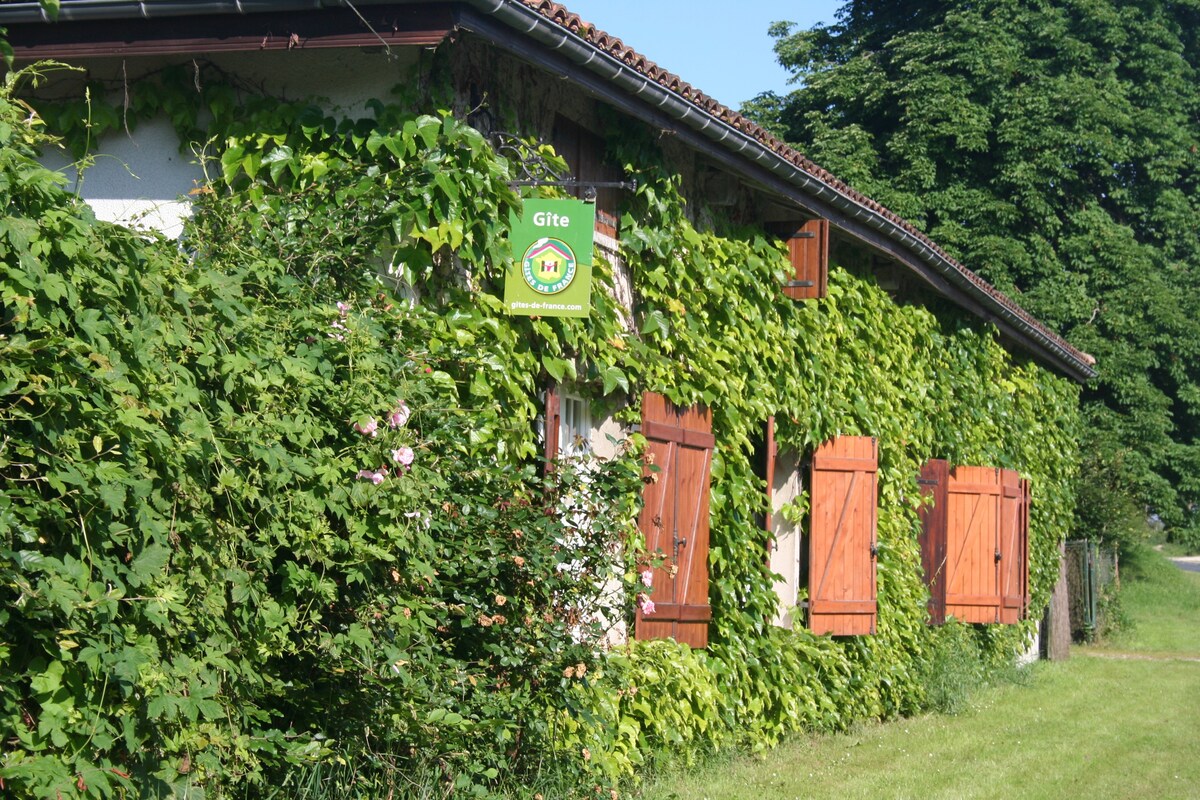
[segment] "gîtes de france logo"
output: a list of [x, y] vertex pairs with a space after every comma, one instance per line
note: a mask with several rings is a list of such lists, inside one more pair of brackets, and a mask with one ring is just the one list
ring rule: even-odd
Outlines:
[[571, 248], [560, 239], [545, 237], [537, 240], [527, 248], [523, 257], [523, 277], [528, 286], [538, 293], [549, 295], [560, 293], [570, 286], [576, 275], [576, 258]]

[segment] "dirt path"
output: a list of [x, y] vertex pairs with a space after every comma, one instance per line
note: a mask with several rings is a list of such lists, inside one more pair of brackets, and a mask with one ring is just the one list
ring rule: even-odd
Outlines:
[[1175, 565], [1184, 570], [1194, 572], [1200, 572], [1200, 556], [1189, 556], [1185, 557], [1172, 557], [1170, 559]]

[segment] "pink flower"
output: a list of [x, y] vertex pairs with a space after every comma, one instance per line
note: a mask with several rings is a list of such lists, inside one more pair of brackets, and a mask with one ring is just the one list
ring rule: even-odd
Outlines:
[[391, 451], [393, 460], [398, 463], [406, 467], [413, 463], [415, 456], [414, 451], [409, 446], [405, 446]]
[[376, 436], [378, 425], [377, 421], [373, 417], [369, 417], [364, 425], [357, 422], [354, 423], [354, 430], [361, 434], [369, 436], [373, 438]]
[[408, 420], [411, 412], [405, 402], [401, 400], [396, 408], [390, 412], [386, 420], [391, 428], [398, 428], [404, 426]]
[[651, 570], [647, 568], [640, 573], [640, 579], [642, 584], [646, 587], [652, 587], [653, 575]]
[[361, 470], [356, 474], [357, 479], [370, 480], [374, 485], [378, 485], [384, 481], [386, 477], [386, 473], [384, 472], [367, 470]]
[[351, 306], [347, 303], [340, 301], [338, 301], [336, 305], [339, 312], [340, 316], [344, 318], [346, 317]]
[[655, 603], [644, 593], [639, 593], [637, 596], [637, 604], [643, 615], [652, 615], [655, 611]]

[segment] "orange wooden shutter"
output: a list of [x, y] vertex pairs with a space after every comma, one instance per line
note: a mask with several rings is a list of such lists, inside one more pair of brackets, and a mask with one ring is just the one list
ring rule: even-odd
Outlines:
[[1010, 624], [1017, 623], [1021, 619], [1024, 593], [1022, 575], [1026, 570], [1022, 530], [1024, 522], [1024, 493], [1021, 479], [1017, 471], [1005, 469], [1001, 471], [1000, 558], [1001, 601], [1000, 622]]
[[545, 460], [544, 469], [547, 474], [553, 470], [553, 465], [558, 456], [560, 440], [561, 418], [561, 407], [560, 396], [556, 388], [547, 389], [544, 419], [544, 456]]
[[811, 527], [809, 561], [809, 627], [816, 634], [855, 635], [874, 633], [876, 625], [876, 536], [878, 447], [874, 437], [836, 437], [818, 448], [813, 457], [811, 487]]
[[790, 234], [787, 243], [791, 262], [794, 272], [794, 279], [785, 285], [785, 294], [792, 299], [800, 300], [824, 298], [827, 294], [827, 286], [829, 251], [829, 222], [825, 219], [814, 219], [806, 222]]
[[1030, 597], [1029, 564], [1029, 551], [1031, 484], [1029, 480], [1022, 480], [1021, 484], [1022, 492], [1022, 509], [1021, 540], [1020, 544], [1023, 564], [1021, 572], [1021, 619], [1027, 619], [1029, 615]]
[[931, 504], [923, 505], [919, 513], [922, 525], [920, 541], [924, 579], [930, 594], [928, 609], [932, 625], [945, 623], [946, 601], [945, 568], [947, 540], [947, 486], [949, 470], [948, 462], [940, 459], [930, 459], [922, 468], [919, 479], [921, 495], [931, 499]]
[[947, 554], [945, 570], [946, 592], [946, 614], [965, 622], [986, 623], [998, 621], [1001, 601], [999, 575], [1001, 504], [1000, 470], [988, 467], [958, 466], [950, 472], [947, 490]]
[[714, 438], [711, 431], [711, 411], [700, 406], [679, 410], [661, 395], [647, 392], [643, 397], [641, 433], [647, 438], [647, 451], [659, 471], [647, 470], [639, 525], [651, 553], [660, 552], [666, 557], [662, 566], [653, 570], [653, 614], [645, 615], [638, 609], [634, 633], [638, 639], [672, 638], [696, 648], [707, 647], [711, 610], [708, 597], [709, 491]]

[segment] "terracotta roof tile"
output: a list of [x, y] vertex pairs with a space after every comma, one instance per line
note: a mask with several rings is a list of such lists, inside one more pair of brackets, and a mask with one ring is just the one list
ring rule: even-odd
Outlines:
[[746, 134], [798, 168], [854, 202], [887, 219], [931, 249], [970, 281], [1031, 326], [1056, 343], [1082, 364], [1095, 364], [1095, 359], [1072, 346], [1036, 319], [1004, 294], [950, 256], [914, 225], [869, 197], [854, 189], [751, 120], [700, 91], [676, 75], [662, 68], [617, 38], [595, 27], [562, 5], [548, 0], [519, 0], [526, 6], [633, 69], [640, 74], [694, 104], [698, 109]]

